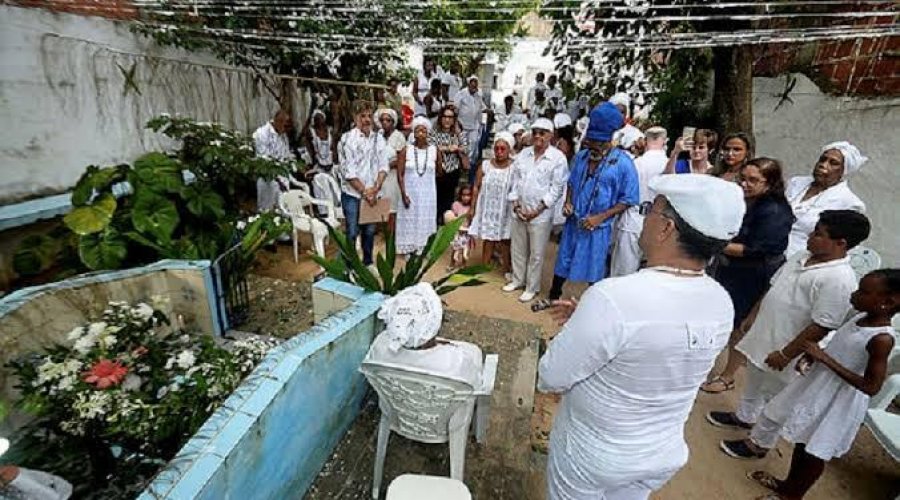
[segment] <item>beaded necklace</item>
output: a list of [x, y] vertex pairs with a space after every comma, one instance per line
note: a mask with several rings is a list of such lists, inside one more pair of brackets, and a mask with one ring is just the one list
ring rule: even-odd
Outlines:
[[420, 169], [419, 158], [419, 148], [413, 145], [414, 152], [415, 170], [419, 177], [424, 176], [427, 170], [428, 160], [428, 148], [426, 145], [425, 152], [425, 160]]
[[584, 188], [589, 178], [597, 176], [596, 177], [586, 208], [589, 213], [583, 214], [576, 214], [579, 219], [583, 218], [589, 215], [595, 199], [599, 192], [602, 183], [600, 178], [604, 169], [609, 163], [610, 158], [612, 155], [612, 147], [606, 152], [596, 168], [593, 174], [589, 174], [590, 170], [590, 165], [588, 164], [585, 169], [579, 187], [578, 192], [581, 192]]

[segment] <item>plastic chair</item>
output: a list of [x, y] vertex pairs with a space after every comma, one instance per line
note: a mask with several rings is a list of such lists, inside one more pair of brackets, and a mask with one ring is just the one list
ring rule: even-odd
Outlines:
[[[885, 410], [900, 393], [900, 347], [897, 343], [895, 334], [895, 346], [889, 358], [887, 370], [890, 375], [885, 381], [881, 391], [870, 399], [869, 407], [864, 422], [881, 445], [896, 461], [900, 461], [900, 415]], [[896, 332], [900, 319], [900, 314], [893, 318], [892, 324]]]
[[310, 196], [308, 191], [301, 188], [282, 193], [279, 199], [279, 206], [282, 212], [291, 219], [293, 227], [292, 235], [294, 256], [295, 263], [298, 262], [298, 232], [308, 233], [312, 235], [316, 253], [321, 257], [325, 257], [325, 244], [328, 238], [328, 229], [325, 223], [306, 211], [314, 205], [325, 206], [328, 210], [327, 223], [337, 225], [337, 221], [333, 219], [334, 208], [330, 201], [324, 200], [318, 200]]
[[449, 478], [424, 475], [404, 474], [394, 479], [387, 488], [386, 500], [420, 500], [424, 499], [435, 500], [471, 500], [472, 496], [465, 484], [458, 480]]
[[860, 279], [870, 272], [880, 268], [882, 260], [880, 256], [875, 250], [862, 246], [857, 246], [848, 251], [851, 267]]
[[450, 478], [462, 481], [464, 470], [465, 450], [468, 433], [474, 412], [476, 422], [475, 429], [476, 441], [483, 442], [489, 420], [491, 395], [495, 381], [498, 362], [498, 354], [486, 355], [481, 376], [481, 387], [475, 388], [468, 383], [387, 364], [364, 362], [360, 369], [379, 396], [381, 418], [379, 423], [372, 493], [374, 499], [378, 499], [383, 473], [383, 467], [391, 430], [411, 440], [427, 443], [448, 443], [450, 454]]

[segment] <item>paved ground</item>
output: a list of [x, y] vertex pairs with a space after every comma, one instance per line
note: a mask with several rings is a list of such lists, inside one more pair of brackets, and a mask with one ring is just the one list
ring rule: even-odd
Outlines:
[[[507, 406], [509, 417], [502, 411], [494, 412], [488, 443], [484, 449], [471, 444], [467, 449], [466, 481], [479, 498], [539, 499], [544, 497], [542, 454], [530, 451], [544, 448], [555, 407], [555, 397], [538, 394], [534, 396], [534, 410], [531, 416], [530, 441], [522, 437], [525, 408]], [[745, 472], [761, 468], [781, 475], [788, 469], [791, 448], [783, 442], [766, 460], [753, 463], [729, 459], [717, 449], [719, 439], [737, 437], [741, 433], [724, 431], [708, 426], [703, 417], [709, 410], [731, 408], [736, 401], [736, 392], [717, 396], [700, 393], [686, 428], [686, 437], [691, 450], [689, 462], [664, 488], [651, 497], [655, 500], [707, 499], [751, 499], [765, 492], [745, 478]], [[900, 467], [885, 453], [867, 430], [863, 427], [849, 455], [828, 463], [825, 474], [806, 498], [813, 500], [884, 500], [896, 498], [900, 491]], [[499, 273], [491, 273], [488, 285], [454, 291], [444, 299], [450, 311], [464, 311], [474, 315], [529, 324], [539, 328], [543, 337], [557, 329], [547, 314], [536, 314], [515, 300], [515, 295], [499, 291], [504, 282]], [[330, 494], [316, 491], [310, 498], [363, 498], [367, 492], [365, 475], [371, 481], [376, 411], [366, 412], [357, 424], [361, 438], [349, 435], [347, 441], [359, 442], [349, 455], [339, 452], [337, 473], [330, 468]], [[409, 442], [393, 436], [388, 451], [385, 481], [402, 472], [446, 474], [449, 469], [446, 448]], [[497, 338], [511, 339], [508, 349], [532, 335], [527, 327], [504, 322], [495, 324], [485, 318], [473, 318], [469, 324], [484, 325], [483, 349], [489, 353]], [[288, 247], [280, 247], [278, 255], [264, 273], [286, 279], [307, 279], [316, 267], [307, 261], [295, 266]], [[556, 245], [551, 245], [544, 268], [544, 285], [549, 286]], [[510, 375], [507, 359], [523, 360], [522, 356], [501, 352], [501, 380]], [[522, 379], [535, 368], [519, 365], [514, 368]], [[441, 263], [426, 278], [433, 279], [443, 274], [445, 264]], [[567, 286], [565, 294], [578, 294], [584, 286]], [[358, 476], [346, 475], [349, 466], [360, 472]], [[513, 394], [503, 387], [497, 394]], [[498, 409], [503, 404], [495, 397]]]

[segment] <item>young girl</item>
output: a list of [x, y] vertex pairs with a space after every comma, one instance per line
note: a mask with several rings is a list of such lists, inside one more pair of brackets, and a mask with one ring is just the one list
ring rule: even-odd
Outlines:
[[[452, 249], [451, 268], [457, 268], [466, 266], [469, 255], [469, 249], [472, 244], [472, 238], [468, 233], [469, 227], [463, 224], [460, 228], [451, 245]], [[456, 201], [452, 205], [451, 210], [444, 212], [444, 223], [448, 224], [460, 217], [467, 217], [470, 211], [472, 199], [472, 189], [468, 186], [464, 186], [459, 189]]]
[[781, 480], [764, 471], [751, 472], [748, 477], [774, 492], [756, 500], [788, 500], [801, 499], [822, 474], [826, 461], [845, 454], [851, 446], [868, 408], [869, 398], [879, 392], [886, 377], [888, 357], [894, 345], [891, 320], [900, 308], [900, 269], [882, 269], [870, 273], [861, 280], [858, 290], [851, 295], [850, 303], [861, 312], [836, 331], [832, 340], [823, 351], [816, 342], [808, 342], [803, 346], [805, 354], [798, 366], [799, 371], [804, 364], [809, 369], [807, 374], [794, 380], [767, 405], [760, 419], [753, 428], [749, 440], [722, 442], [722, 450], [738, 458], [759, 458], [776, 445], [779, 435], [796, 445], [787, 479]]

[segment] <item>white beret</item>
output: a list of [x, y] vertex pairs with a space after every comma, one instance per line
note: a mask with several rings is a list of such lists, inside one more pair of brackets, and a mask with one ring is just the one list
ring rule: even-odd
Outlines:
[[742, 189], [735, 183], [726, 181], [710, 175], [700, 174], [669, 174], [655, 177], [649, 181], [648, 186], [656, 194], [664, 196], [672, 207], [688, 225], [709, 237], [721, 240], [730, 240], [737, 235], [741, 227], [746, 208]]
[[554, 125], [552, 121], [546, 118], [539, 118], [533, 122], [530, 128], [532, 129], [541, 129], [553, 132], [555, 129]]

